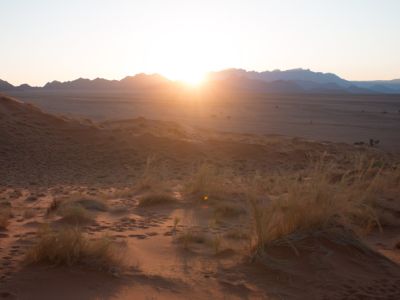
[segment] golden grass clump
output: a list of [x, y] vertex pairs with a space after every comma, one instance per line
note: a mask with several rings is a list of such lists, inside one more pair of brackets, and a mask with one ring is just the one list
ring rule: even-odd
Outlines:
[[183, 187], [183, 193], [189, 196], [199, 200], [212, 201], [218, 199], [226, 198], [237, 192], [234, 188], [234, 185], [232, 181], [234, 178], [232, 174], [228, 171], [222, 172], [212, 164], [204, 163], [195, 171], [191, 178], [186, 181]]
[[349, 170], [343, 171], [336, 163], [326, 162], [323, 157], [319, 162], [315, 163], [313, 167], [300, 173], [293, 177], [277, 176], [272, 180], [268, 179], [270, 187], [264, 188], [271, 192], [260, 195], [259, 177], [250, 185], [248, 193], [257, 245], [260, 247], [272, 241], [282, 238], [296, 231], [316, 229], [321, 229], [338, 226], [345, 227], [357, 233], [368, 231], [376, 226], [380, 227], [379, 214], [377, 207], [380, 199], [393, 189], [399, 189], [399, 179], [398, 170], [385, 170], [377, 166], [375, 161], [358, 160]]
[[120, 263], [119, 248], [114, 245], [110, 239], [106, 238], [101, 238], [97, 240], [90, 240], [85, 237], [79, 228], [74, 228], [68, 227], [57, 230], [46, 227], [39, 232], [38, 241], [28, 252], [26, 256], [26, 262], [30, 264], [37, 263], [44, 263], [59, 266], [63, 265], [68, 266], [79, 265], [83, 265], [103, 270], [109, 270]]
[[167, 193], [150, 193], [140, 198], [139, 201], [138, 206], [141, 207], [147, 207], [159, 205], [173, 204], [177, 202], [177, 199], [171, 195]]

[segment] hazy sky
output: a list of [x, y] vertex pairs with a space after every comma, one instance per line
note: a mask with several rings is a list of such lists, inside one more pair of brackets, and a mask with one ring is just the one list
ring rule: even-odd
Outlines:
[[258, 71], [301, 67], [324, 72], [332, 72], [351, 80], [385, 79], [400, 78], [400, 0], [270, 0], [201, 0], [197, 1], [183, 0], [103, 0], [0, 0], [0, 78], [15, 84], [26, 82], [37, 86], [54, 79], [64, 81], [80, 77], [91, 78], [99, 77], [117, 79], [140, 72], [160, 73], [173, 79], [195, 79], [204, 72], [232, 67]]

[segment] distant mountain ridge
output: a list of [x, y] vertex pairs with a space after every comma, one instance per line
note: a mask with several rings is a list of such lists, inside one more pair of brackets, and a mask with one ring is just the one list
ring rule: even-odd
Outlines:
[[[388, 80], [364, 81], [348, 81], [332, 73], [315, 72], [308, 69], [295, 69], [283, 71], [278, 70], [258, 72], [254, 71], [248, 71], [241, 69], [227, 69], [221, 71], [209, 73], [207, 82], [205, 88], [209, 87], [234, 90], [240, 90], [269, 93], [337, 93], [370, 94], [380, 93], [391, 94], [400, 94], [400, 79]], [[0, 80], [0, 92], [34, 90], [74, 90], [79, 91], [83, 90], [88, 91], [95, 90], [100, 91], [109, 90], [134, 91], [153, 90], [155, 91], [169, 88], [173, 89], [182, 86], [179, 82], [169, 80], [158, 74], [145, 74], [141, 73], [134, 76], [129, 76], [119, 80], [110, 80], [98, 78], [92, 80], [81, 78], [71, 81], [62, 82], [58, 81], [47, 82], [43, 87], [32, 87], [26, 84], [18, 86], [14, 86], [5, 81]]]

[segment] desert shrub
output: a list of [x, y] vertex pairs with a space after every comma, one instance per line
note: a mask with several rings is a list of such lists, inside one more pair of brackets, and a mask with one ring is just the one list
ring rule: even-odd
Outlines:
[[175, 198], [171, 195], [167, 193], [150, 193], [140, 198], [139, 201], [138, 206], [141, 207], [147, 207], [157, 205], [169, 204], [173, 204], [177, 202], [177, 199]]
[[88, 240], [79, 229], [68, 227], [57, 230], [46, 227], [39, 232], [37, 243], [27, 252], [26, 259], [26, 263], [44, 263], [52, 265], [64, 265], [68, 266], [77, 265], [84, 265], [100, 269], [109, 269], [116, 266], [120, 263], [119, 248], [113, 244], [111, 240], [107, 238], [101, 238], [97, 240]]

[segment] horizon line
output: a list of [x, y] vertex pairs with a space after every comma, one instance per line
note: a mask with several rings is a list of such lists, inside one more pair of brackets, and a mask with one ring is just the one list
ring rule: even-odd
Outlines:
[[[33, 88], [42, 88], [46, 86], [46, 84], [54, 82], [58, 82], [62, 83], [73, 82], [80, 79], [93, 81], [98, 79], [102, 80], [113, 81], [120, 81], [130, 77], [134, 77], [139, 75], [154, 76], [160, 76], [172, 82], [184, 82], [184, 80], [178, 79], [173, 79], [161, 73], [155, 72], [139, 72], [133, 75], [127, 75], [119, 79], [114, 78], [100, 77], [76, 77], [73, 79], [65, 80], [63, 81], [55, 79], [47, 81], [41, 85], [32, 85], [25, 81], [19, 84], [16, 84], [9, 81], [2, 77], [0, 77], [0, 80], [4, 81], [16, 87], [23, 85], [28, 85]], [[310, 68], [302, 68], [302, 67], [286, 69], [278, 69], [258, 71], [253, 69], [253, 70], [242, 68], [238, 68], [232, 67], [213, 71], [209, 71], [204, 73], [205, 77], [213, 73], [217, 73], [225, 71], [234, 70], [249, 72], [263, 73], [264, 72], [283, 72], [299, 70], [306, 71], [310, 71], [314, 73], [318, 73], [326, 75], [329, 74], [334, 75], [338, 77], [343, 80], [350, 82], [364, 82], [387, 81], [400, 80], [400, 76], [396, 78], [388, 79], [359, 80], [350, 80], [340, 76], [340, 75], [331, 72], [315, 71]]]

